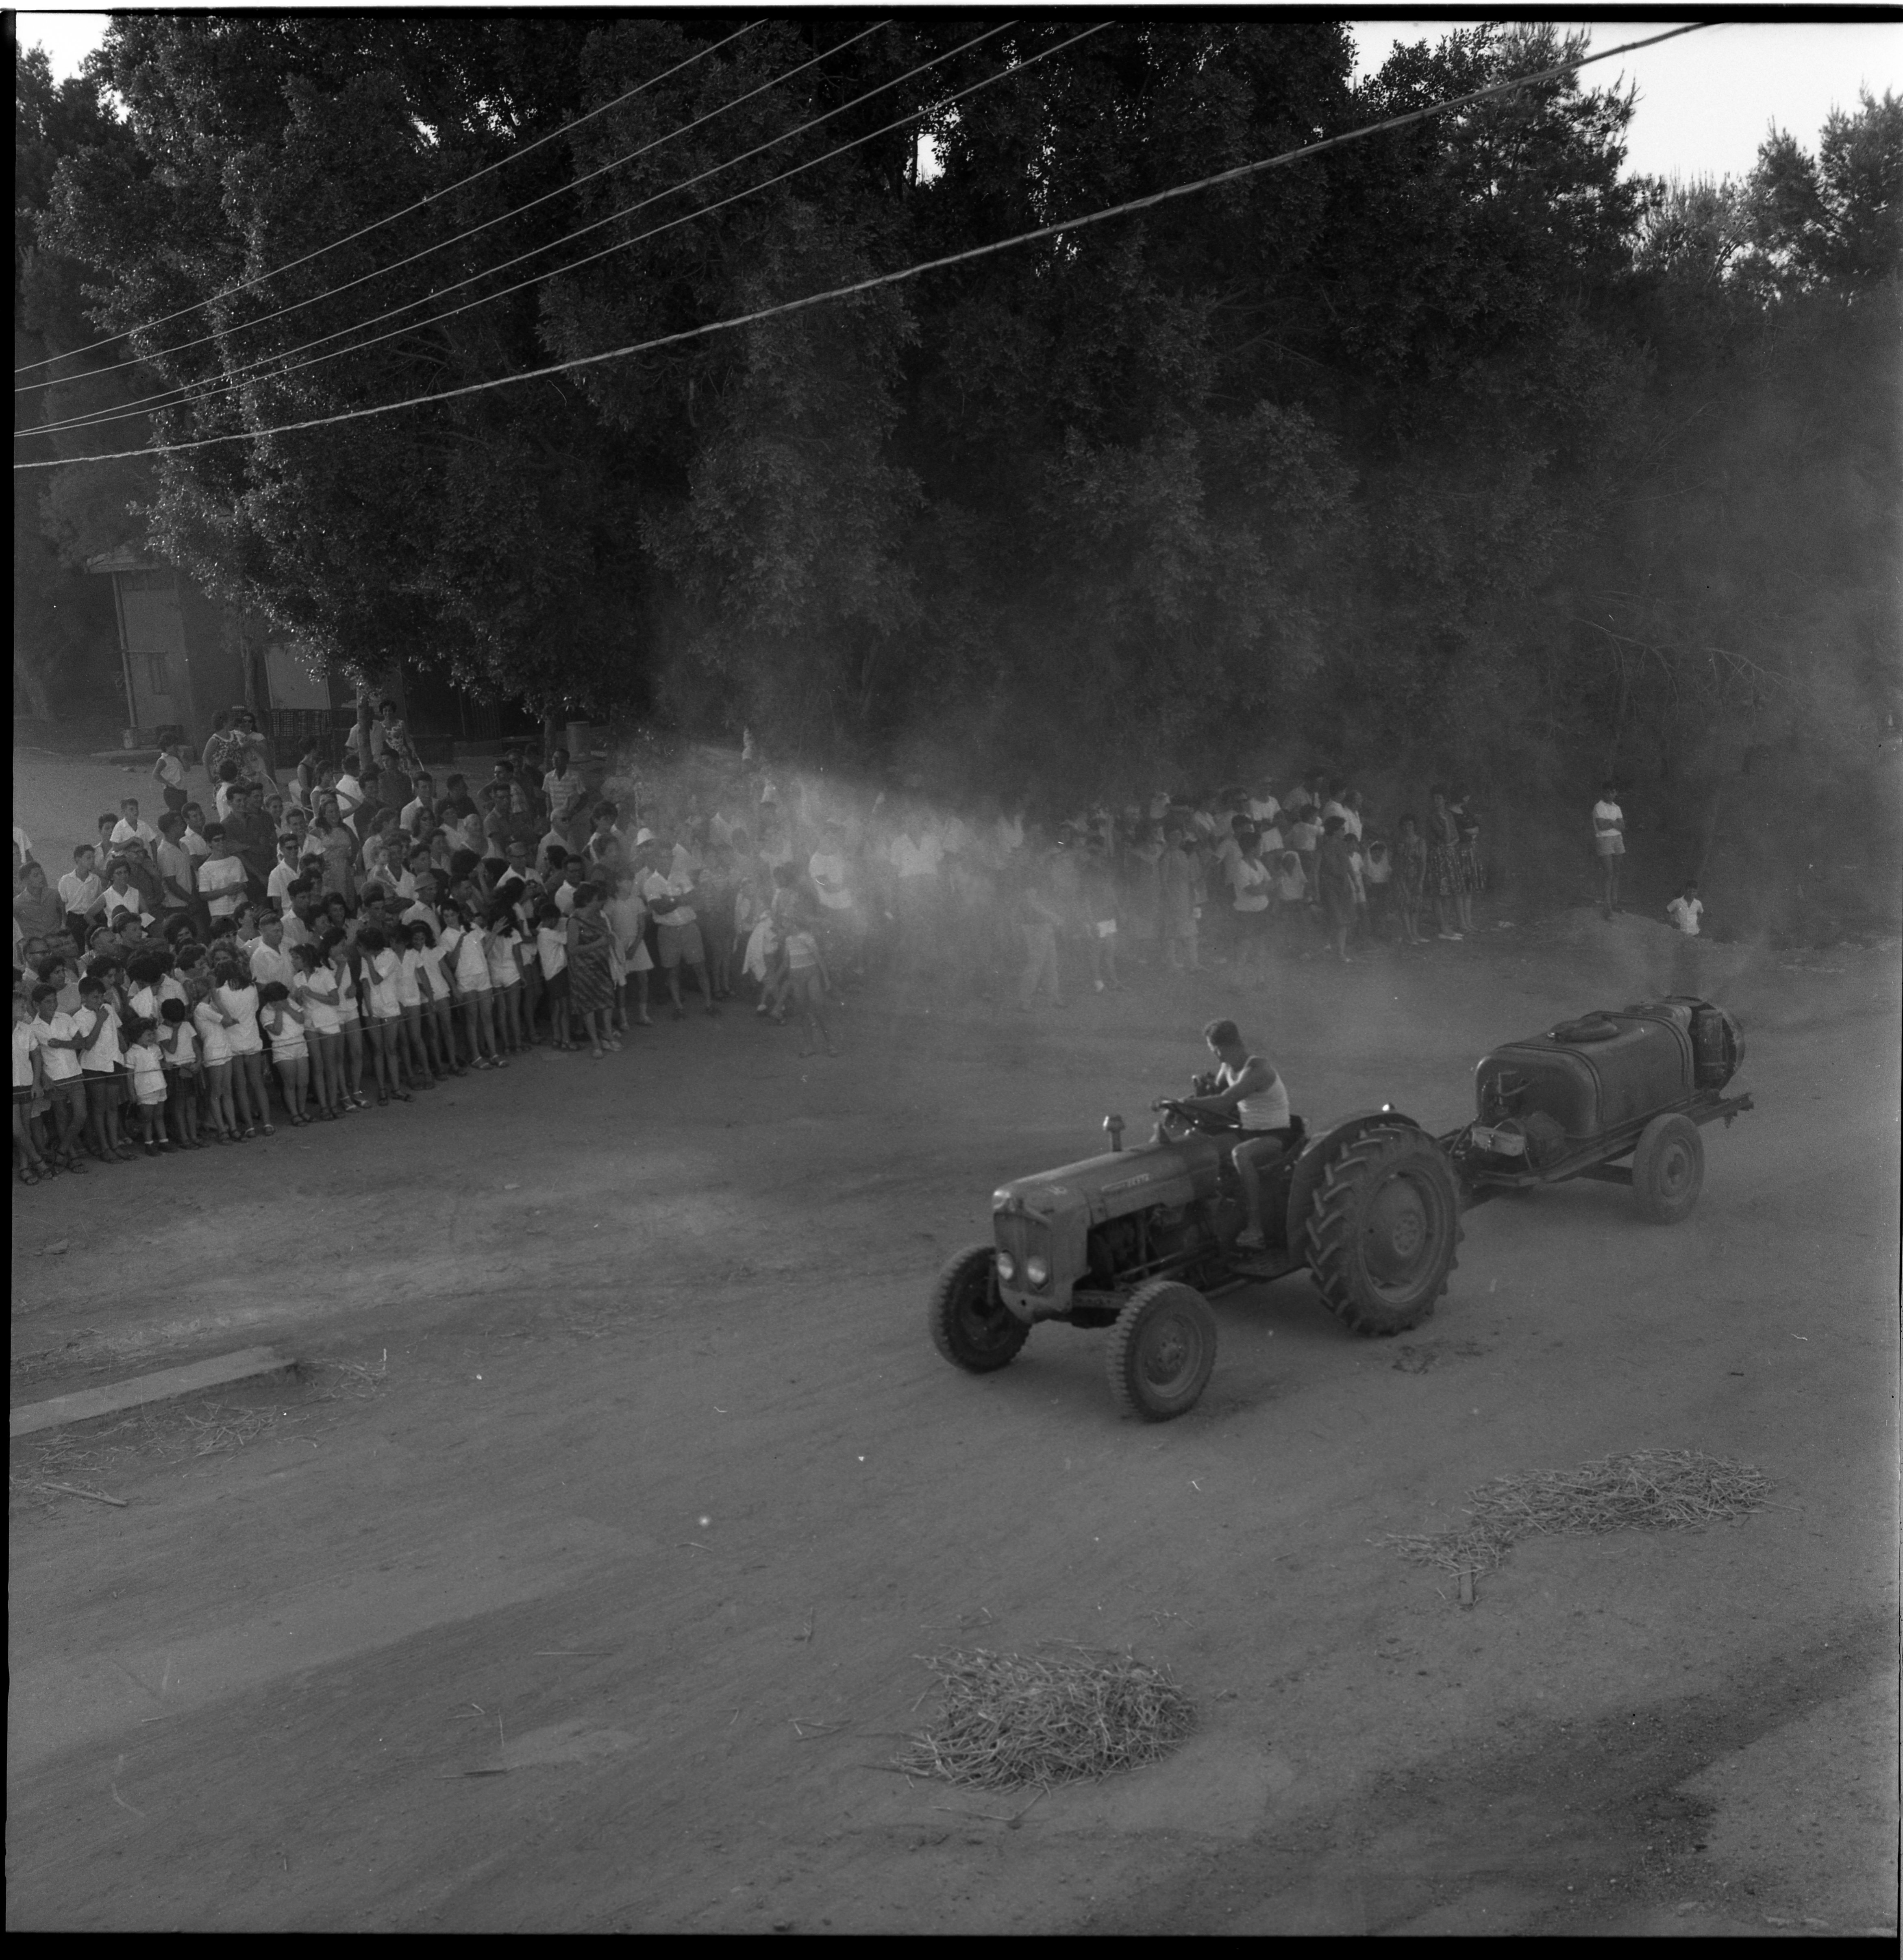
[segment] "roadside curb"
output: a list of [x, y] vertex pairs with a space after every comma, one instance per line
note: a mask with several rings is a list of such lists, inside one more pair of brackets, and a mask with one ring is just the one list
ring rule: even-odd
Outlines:
[[259, 1347], [180, 1367], [162, 1370], [116, 1383], [53, 1398], [10, 1411], [11, 1439], [291, 1368], [296, 1365], [294, 1357], [275, 1347]]

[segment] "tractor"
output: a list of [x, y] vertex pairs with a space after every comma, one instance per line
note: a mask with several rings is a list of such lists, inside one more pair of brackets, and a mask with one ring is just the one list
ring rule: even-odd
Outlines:
[[1490, 1052], [1476, 1067], [1476, 1121], [1437, 1137], [1390, 1106], [1351, 1113], [1313, 1132], [1296, 1116], [1282, 1157], [1261, 1169], [1265, 1249], [1239, 1247], [1246, 1210], [1225, 1139], [1238, 1134], [1230, 1120], [1165, 1097], [1150, 1143], [1125, 1150], [1120, 1116], [1107, 1118], [1107, 1153], [1000, 1186], [992, 1194], [993, 1240], [958, 1252], [939, 1273], [928, 1303], [930, 1335], [942, 1357], [966, 1372], [985, 1374], [1006, 1367], [1041, 1321], [1110, 1330], [1106, 1372], [1120, 1408], [1152, 1422], [1172, 1419], [1193, 1407], [1211, 1376], [1217, 1346], [1212, 1296], [1307, 1269], [1328, 1308], [1354, 1333], [1390, 1337], [1419, 1325], [1447, 1289], [1467, 1211], [1495, 1196], [1581, 1177], [1630, 1185], [1646, 1219], [1672, 1223], [1690, 1214], [1703, 1185], [1702, 1125], [1752, 1109], [1751, 1096], [1723, 1093], [1743, 1061], [1743, 1033], [1730, 1013], [1701, 999], [1676, 996], [1589, 1015]]

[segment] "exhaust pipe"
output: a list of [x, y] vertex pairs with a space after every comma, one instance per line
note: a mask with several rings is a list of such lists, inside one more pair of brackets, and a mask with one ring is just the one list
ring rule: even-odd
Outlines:
[[1125, 1125], [1120, 1115], [1112, 1114], [1106, 1117], [1102, 1127], [1109, 1137], [1110, 1151], [1120, 1153], [1123, 1149], [1122, 1140]]

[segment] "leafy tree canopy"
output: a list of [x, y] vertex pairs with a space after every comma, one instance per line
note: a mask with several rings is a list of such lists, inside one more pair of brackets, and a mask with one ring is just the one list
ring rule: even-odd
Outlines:
[[[165, 457], [143, 511], [154, 541], [203, 581], [348, 665], [410, 657], [475, 690], [521, 692], [546, 710], [641, 713], [710, 734], [751, 726], [814, 756], [961, 757], [1088, 778], [1169, 758], [1223, 772], [1264, 751], [1436, 752], [1456, 764], [1614, 751], [1641, 727], [1690, 754], [1722, 726], [1892, 712], [1897, 422], [1852, 406], [1894, 396], [1903, 108], [1889, 95], [1831, 119], [1813, 154], [1775, 137], [1746, 183], [1665, 186], [1623, 173], [1631, 94], [1552, 80], [1164, 207], [764, 323], [399, 413]], [[167, 441], [255, 430], [494, 380], [736, 315], [1111, 204], [1552, 65], [1568, 44], [1550, 30], [1479, 29], [1401, 49], [1358, 85], [1347, 30], [1333, 22], [1124, 17], [1077, 41], [1075, 20], [1021, 23], [958, 53], [985, 21], [778, 17], [734, 38], [734, 16], [445, 15], [117, 16], [94, 75], [71, 101], [21, 67], [32, 138], [17, 173], [16, 252], [75, 268], [61, 344], [122, 335], [121, 397], [181, 390], [151, 420]]]

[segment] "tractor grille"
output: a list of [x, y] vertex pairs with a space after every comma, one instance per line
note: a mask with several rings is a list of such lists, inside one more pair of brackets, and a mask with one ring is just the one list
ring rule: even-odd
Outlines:
[[1050, 1237], [1043, 1222], [1020, 1212], [1013, 1211], [994, 1214], [995, 1242], [998, 1249], [1012, 1254], [1021, 1286], [1026, 1260], [1034, 1253], [1050, 1258]]

